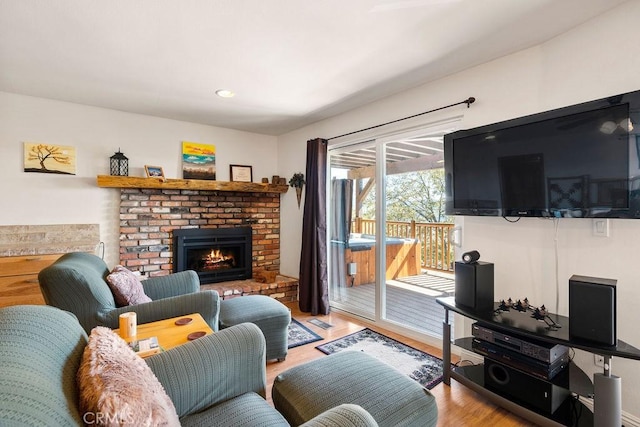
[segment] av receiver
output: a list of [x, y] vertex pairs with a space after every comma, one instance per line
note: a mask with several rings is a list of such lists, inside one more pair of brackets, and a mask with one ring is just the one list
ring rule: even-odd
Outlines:
[[527, 338], [526, 340], [522, 338], [496, 331], [478, 323], [472, 324], [472, 333], [474, 337], [516, 352], [529, 357], [539, 360], [548, 364], [552, 364], [558, 360], [566, 358], [570, 349], [565, 346], [557, 344], [553, 344]]
[[569, 362], [569, 357], [568, 352], [564, 357], [558, 358], [555, 362], [550, 364], [533, 358], [528, 357], [500, 346], [481, 340], [474, 338], [472, 342], [472, 349], [477, 353], [485, 356], [485, 361], [488, 358], [517, 369], [542, 379], [547, 380], [552, 379], [565, 370]]

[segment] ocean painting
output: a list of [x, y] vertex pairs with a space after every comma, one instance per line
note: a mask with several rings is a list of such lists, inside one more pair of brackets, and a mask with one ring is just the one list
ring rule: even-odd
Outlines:
[[215, 145], [205, 144], [193, 142], [183, 141], [182, 145], [183, 157], [183, 179], [216, 180], [215, 150]]

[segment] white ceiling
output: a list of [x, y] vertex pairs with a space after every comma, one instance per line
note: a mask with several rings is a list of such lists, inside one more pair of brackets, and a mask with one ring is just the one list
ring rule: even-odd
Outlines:
[[[621, 0], [108, 0], [0, 0], [0, 91], [11, 92], [260, 133], [278, 135], [412, 87], [546, 41], [625, 1]], [[237, 92], [233, 99], [221, 99], [213, 93], [222, 87]]]

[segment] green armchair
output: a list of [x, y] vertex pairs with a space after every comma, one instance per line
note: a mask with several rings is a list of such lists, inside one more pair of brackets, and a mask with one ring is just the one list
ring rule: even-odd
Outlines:
[[47, 304], [74, 313], [87, 334], [96, 326], [105, 326], [113, 329], [118, 327], [120, 313], [133, 311], [137, 312], [137, 320], [139, 324], [195, 313], [199, 313], [214, 331], [218, 331], [219, 295], [214, 291], [200, 291], [200, 283], [197, 274], [191, 270], [165, 276], [155, 277], [142, 281], [145, 293], [152, 301], [147, 303], [117, 308], [113, 294], [106, 281], [110, 272], [106, 264], [100, 257], [87, 253], [76, 252], [63, 255], [54, 263], [40, 272], [38, 277], [42, 294]]
[[[96, 419], [95, 414], [82, 414], [79, 408], [79, 390], [76, 378], [87, 342], [87, 335], [73, 314], [48, 306], [13, 306], [0, 309], [0, 426], [81, 426], [86, 422], [92, 425]], [[277, 426], [289, 426], [284, 418], [264, 400], [266, 384], [265, 342], [259, 328], [252, 324], [244, 323], [169, 350], [145, 360], [173, 403], [182, 426], [218, 426], [222, 427]], [[307, 427], [373, 427], [377, 425], [369, 413], [357, 405], [340, 405], [321, 414], [303, 425]]]

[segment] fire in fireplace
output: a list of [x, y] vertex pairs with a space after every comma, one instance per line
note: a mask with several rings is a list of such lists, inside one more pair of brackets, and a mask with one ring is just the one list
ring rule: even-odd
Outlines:
[[181, 229], [173, 231], [174, 243], [174, 272], [189, 270], [197, 271], [202, 284], [234, 280], [248, 279], [252, 277], [252, 227], [235, 227], [233, 228]]
[[218, 248], [216, 248], [207, 253], [202, 256], [196, 256], [192, 261], [188, 267], [194, 269], [208, 271], [227, 268], [232, 268], [236, 266], [234, 251], [224, 251]]

